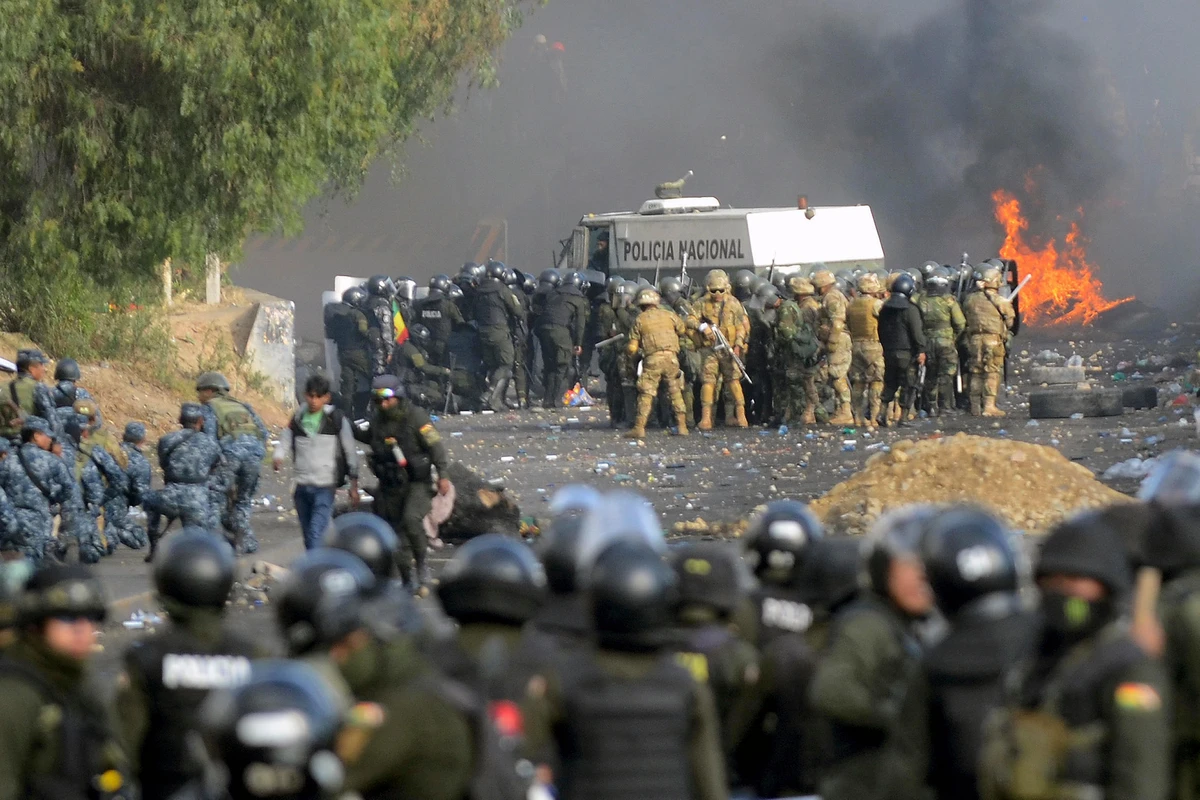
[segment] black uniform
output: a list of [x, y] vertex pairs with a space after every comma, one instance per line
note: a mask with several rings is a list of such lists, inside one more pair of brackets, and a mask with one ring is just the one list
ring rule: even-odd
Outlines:
[[371, 295], [368, 300], [365, 311], [369, 324], [369, 334], [372, 347], [372, 366], [374, 376], [386, 373], [390, 363], [395, 342], [394, 317], [392, 302], [386, 297]]
[[901, 294], [892, 294], [880, 310], [878, 324], [880, 341], [884, 351], [885, 371], [882, 404], [887, 407], [900, 389], [900, 403], [903, 408], [909, 408], [914, 400], [913, 391], [916, 385], [916, 360], [919, 355], [925, 353], [927, 345], [923, 329], [923, 322], [918, 309], [908, 298]]
[[514, 373], [515, 357], [514, 336], [524, 335], [523, 307], [511, 289], [498, 279], [490, 278], [482, 282], [474, 294], [471, 307], [471, 318], [476, 324], [481, 340], [483, 356], [492, 390], [489, 403], [494, 410], [502, 405], [505, 390]]
[[430, 332], [429, 355], [431, 361], [440, 366], [449, 367], [449, 360], [447, 349], [451, 334], [455, 327], [464, 325], [465, 321], [460, 311], [453, 301], [440, 291], [431, 291], [428, 297], [418, 302], [415, 309], [416, 322], [425, 325]]
[[373, 368], [373, 349], [370, 323], [365, 313], [355, 306], [342, 302], [327, 304], [324, 311], [325, 335], [335, 343], [338, 353], [338, 363], [341, 371], [340, 390], [341, 408], [343, 412], [356, 418], [364, 415], [368, 398], [368, 390]]
[[582, 347], [589, 314], [589, 302], [577, 287], [568, 284], [558, 288], [548, 300], [544, 312], [538, 319], [537, 335], [541, 344], [544, 363], [545, 407], [554, 408], [561, 406], [563, 393], [568, 389], [574, 347]]

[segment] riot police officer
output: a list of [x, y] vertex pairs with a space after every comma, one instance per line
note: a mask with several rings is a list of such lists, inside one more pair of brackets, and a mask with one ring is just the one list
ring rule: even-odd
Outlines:
[[1019, 591], [1020, 572], [1012, 535], [991, 515], [973, 508], [952, 508], [939, 512], [930, 526], [924, 548], [926, 569], [938, 608], [949, 622], [949, 632], [925, 654], [924, 666], [929, 685], [930, 784], [939, 800], [978, 799], [978, 766], [985, 724], [992, 711], [1004, 702], [1004, 682], [1013, 666], [1028, 656], [1035, 625], [1032, 615], [1023, 609]]
[[589, 577], [592, 616], [599, 650], [576, 658], [563, 673], [562, 701], [551, 709], [560, 764], [556, 784], [562, 800], [624, 796], [723, 800], [728, 797], [717, 722], [710, 691], [672, 658], [668, 650], [678, 592], [676, 576], [652, 547], [624, 540], [608, 546], [598, 557]]
[[207, 764], [203, 777], [190, 783], [170, 800], [245, 800], [268, 796], [277, 800], [336, 800], [344, 786], [344, 767], [336, 754], [343, 725], [342, 714], [334, 696], [313, 668], [293, 661], [265, 661], [254, 664], [247, 682], [234, 689], [213, 692], [200, 711], [200, 732]]
[[367, 597], [367, 619], [373, 632], [385, 639], [392, 639], [399, 635], [413, 635], [421, 633], [425, 628], [425, 622], [409, 588], [397, 578], [397, 563], [400, 551], [399, 540], [392, 528], [382, 517], [366, 512], [357, 511], [335, 517], [323, 540], [323, 546], [351, 553], [364, 562], [375, 578], [375, 588]]
[[458, 307], [448, 295], [452, 285], [448, 276], [438, 275], [430, 280], [429, 294], [415, 305], [416, 322], [426, 327], [430, 331], [429, 357], [432, 362], [440, 366], [449, 367], [447, 348], [451, 334], [455, 328], [465, 325], [464, 317]]
[[[893, 280], [890, 296], [879, 311], [879, 337], [883, 347], [884, 361], [884, 381], [881, 404], [887, 408], [899, 392], [899, 408], [902, 416], [911, 420], [915, 414], [913, 408], [916, 397], [918, 366], [926, 363], [926, 343], [923, 323], [918, 308], [909, 300], [915, 289], [913, 278], [904, 272]], [[885, 411], [885, 416], [877, 421], [886, 426], [892, 418]]]
[[504, 281], [506, 267], [500, 262], [490, 262], [487, 268], [486, 277], [477, 288], [473, 299], [471, 317], [479, 332], [490, 388], [487, 404], [492, 410], [501, 411], [508, 407], [506, 397], [508, 387], [513, 378], [515, 361], [514, 336], [524, 336], [524, 313], [522, 304]]
[[590, 643], [592, 634], [587, 617], [586, 596], [582, 590], [580, 579], [580, 552], [588, 545], [584, 538], [584, 517], [601, 503], [601, 495], [593, 488], [583, 485], [570, 485], [558, 490], [550, 500], [551, 520], [545, 532], [539, 537], [537, 551], [546, 577], [548, 592], [545, 602], [530, 622], [530, 626], [540, 634], [551, 638], [561, 652], [575, 652]]
[[365, 311], [369, 296], [363, 286], [352, 286], [344, 292], [340, 303], [330, 303], [325, 307], [324, 316], [326, 337], [332, 340], [337, 348], [337, 357], [340, 370], [340, 407], [344, 413], [359, 418], [365, 413], [369, 383], [373, 370], [374, 347], [371, 336], [371, 326]]
[[90, 682], [89, 665], [99, 627], [106, 615], [106, 602], [100, 581], [84, 566], [53, 566], [43, 567], [30, 577], [19, 607], [19, 637], [0, 661], [0, 725], [0, 797], [11, 798], [132, 797], [125, 756], [113, 731], [113, 717]]
[[374, 275], [365, 284], [368, 296], [364, 309], [369, 323], [369, 332], [372, 348], [372, 360], [373, 374], [377, 376], [385, 373], [390, 364], [395, 341], [394, 316], [392, 305], [394, 290], [391, 279], [384, 275]]
[[869, 589], [841, 611], [834, 624], [826, 650], [819, 659], [808, 695], [813, 707], [829, 721], [832, 731], [832, 758], [820, 779], [820, 795], [829, 800], [868, 800], [872, 798], [916, 798], [922, 795], [927, 766], [927, 732], [920, 649], [914, 624], [933, 610], [933, 600], [921, 558], [922, 541], [933, 512], [929, 507], [915, 506], [888, 513], [878, 520], [869, 535], [865, 568]]
[[[448, 453], [440, 435], [430, 420], [427, 412], [411, 403], [403, 394], [403, 389], [396, 376], [384, 375], [373, 380], [374, 409], [368, 430], [356, 430], [355, 437], [369, 445], [372, 470], [380, 482], [375, 494], [374, 511], [402, 534], [400, 558], [398, 563], [401, 579], [414, 590], [430, 580], [426, 563], [427, 541], [422, 520], [430, 509], [434, 493], [445, 494], [450, 491]], [[433, 469], [437, 471], [436, 490], [433, 481]]]
[[224, 476], [219, 493], [214, 492], [211, 500], [214, 510], [224, 509], [220, 520], [238, 553], [255, 553], [259, 546], [251, 526], [251, 508], [268, 439], [265, 425], [250, 405], [229, 395], [230, 385], [221, 372], [204, 372], [197, 378], [196, 389], [205, 419], [204, 432], [218, 441], [224, 461]]
[[118, 682], [117, 702], [122, 740], [145, 797], [167, 797], [200, 775], [201, 765], [194, 762], [187, 746], [187, 735], [196, 728], [198, 709], [211, 690], [235, 688], [249, 680], [256, 647], [251, 641], [223, 624], [225, 605], [234, 581], [235, 560], [231, 546], [221, 538], [201, 528], [186, 528], [169, 539], [154, 561], [153, 576], [158, 598], [169, 615], [169, 625], [157, 635], [134, 643], [124, 655], [124, 670]]
[[1032, 655], [1008, 676], [1006, 702], [986, 729], [980, 769], [980, 796], [1004, 799], [1020, 797], [1166, 798], [1170, 782], [1170, 714], [1162, 668], [1133, 641], [1120, 613], [1130, 593], [1130, 569], [1119, 534], [1095, 511], [1060, 523], [1045, 539], [1037, 560], [1035, 578], [1041, 591], [1041, 623]]
[[572, 361], [578, 362], [580, 356], [589, 315], [589, 304], [582, 291], [583, 277], [579, 272], [571, 272], [563, 281], [561, 285], [548, 295], [543, 312], [537, 317], [536, 332], [540, 343], [544, 367], [544, 408], [556, 409], [561, 407], [563, 395], [569, 387]]

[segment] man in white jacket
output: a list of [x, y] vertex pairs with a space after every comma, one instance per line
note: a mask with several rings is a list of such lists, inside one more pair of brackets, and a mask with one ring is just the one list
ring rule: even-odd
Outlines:
[[331, 518], [336, 490], [348, 480], [351, 506], [357, 509], [359, 504], [358, 481], [358, 459], [349, 419], [342, 412], [331, 405], [331, 385], [326, 377], [318, 374], [309, 377], [305, 386], [305, 405], [298, 410], [282, 433], [273, 455], [274, 471], [280, 471], [285, 456], [290, 455], [293, 461], [295, 482], [294, 503], [301, 526], [306, 550], [318, 547]]

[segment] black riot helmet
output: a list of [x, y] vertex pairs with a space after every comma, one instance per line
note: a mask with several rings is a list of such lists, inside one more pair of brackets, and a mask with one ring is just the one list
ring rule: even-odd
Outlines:
[[587, 281], [582, 273], [577, 271], [571, 271], [563, 279], [563, 286], [572, 286], [579, 289], [583, 288]]
[[394, 293], [394, 286], [390, 277], [383, 275], [374, 275], [368, 279], [365, 285], [369, 295], [379, 297], [390, 299]]
[[860, 541], [857, 537], [841, 536], [830, 536], [814, 541], [805, 556], [804, 564], [799, 575], [799, 582], [816, 616], [822, 619], [829, 619], [858, 593], [862, 562]]
[[791, 500], [779, 500], [770, 503], [763, 512], [751, 520], [744, 539], [747, 563], [761, 582], [778, 586], [793, 587], [795, 578], [800, 572], [808, 549], [814, 541], [824, 538], [824, 530], [819, 520], [803, 503]]
[[556, 287], [562, 284], [562, 275], [557, 269], [546, 269], [538, 276], [538, 283], [544, 285]]
[[209, 760], [217, 768], [210, 770], [227, 780], [226, 792], [231, 799], [273, 798], [277, 800], [334, 800], [343, 788], [344, 768], [335, 751], [343, 716], [338, 701], [323, 678], [312, 666], [294, 661], [275, 660], [253, 663], [248, 681], [234, 689], [212, 691], [200, 708], [197, 728]]
[[683, 292], [683, 284], [681, 279], [677, 276], [667, 276], [660, 279], [658, 286], [658, 290], [661, 296], [667, 299], [668, 303], [673, 303]]
[[74, 359], [68, 358], [64, 358], [57, 362], [54, 375], [55, 381], [78, 381], [80, 378], [80, 369], [78, 364]]
[[916, 286], [915, 282], [912, 276], [906, 273], [901, 273], [896, 276], [892, 282], [890, 290], [893, 294], [899, 294], [910, 298], [915, 290]]
[[546, 580], [542, 566], [529, 548], [519, 541], [497, 534], [488, 534], [472, 539], [460, 548], [444, 568], [437, 589], [438, 596], [447, 615], [462, 623], [475, 622], [496, 622], [513, 625], [522, 625], [533, 616], [544, 601]]
[[411, 329], [411, 334], [418, 346], [425, 347], [430, 344], [431, 337], [431, 333], [427, 326], [416, 324]]
[[551, 522], [538, 541], [537, 553], [542, 562], [550, 592], [563, 595], [571, 594], [579, 590], [578, 569], [580, 561], [580, 550], [585, 547], [583, 526], [585, 517], [602, 502], [602, 496], [593, 487], [578, 484], [564, 487], [554, 494], [550, 502]]
[[521, 286], [523, 291], [526, 295], [532, 295], [536, 290], [538, 286], [538, 280], [530, 273], [523, 273]]
[[514, 269], [506, 266], [503, 279], [505, 284], [511, 288], [515, 288], [521, 285], [523, 281], [523, 277]]
[[778, 290], [771, 283], [765, 283], [754, 291], [753, 297], [765, 308], [772, 308], [781, 298]]
[[154, 559], [153, 577], [156, 590], [162, 598], [189, 607], [223, 610], [235, 580], [235, 556], [232, 548], [225, 539], [199, 527], [190, 526], [165, 539], [165, 546]]
[[893, 560], [905, 558], [921, 561], [925, 536], [929, 526], [937, 513], [934, 507], [929, 505], [910, 505], [886, 513], [877, 520], [868, 533], [863, 548], [866, 572], [870, 587], [879, 597], [889, 598], [889, 574]]
[[695, 607], [712, 609], [721, 617], [726, 618], [736, 610], [742, 598], [742, 587], [739, 580], [739, 557], [735, 551], [723, 543], [711, 542], [694, 542], [687, 543], [671, 552], [669, 561], [675, 573], [679, 589], [680, 608]]
[[770, 279], [770, 282], [782, 295], [789, 296], [788, 285], [790, 278], [793, 276], [776, 270]]
[[41, 567], [30, 576], [18, 604], [18, 621], [24, 626], [37, 625], [51, 618], [89, 619], [95, 622], [103, 622], [108, 611], [103, 586], [88, 568], [81, 565], [51, 565]]
[[1091, 578], [1104, 585], [1114, 599], [1119, 599], [1130, 591], [1132, 570], [1120, 535], [1102, 512], [1090, 511], [1066, 520], [1054, 528], [1046, 538], [1038, 555], [1035, 571], [1035, 579], [1057, 574]]
[[626, 651], [654, 651], [665, 645], [673, 625], [679, 602], [679, 588], [675, 573], [650, 546], [634, 541], [620, 541], [608, 547], [597, 559], [591, 573], [590, 590], [593, 617], [598, 643], [605, 648]]
[[462, 274], [468, 278], [468, 282], [472, 285], [476, 285], [487, 275], [487, 268], [483, 265], [470, 263], [472, 264], [465, 264], [462, 270]]
[[938, 511], [929, 526], [923, 546], [926, 573], [939, 608], [948, 618], [979, 598], [996, 593], [1015, 593], [1019, 587], [1018, 559], [1009, 533], [996, 518], [981, 510], [968, 507], [957, 507]]
[[926, 282], [937, 271], [941, 269], [941, 265], [935, 261], [926, 261], [920, 268], [920, 272]]
[[369, 296], [366, 290], [362, 285], [349, 287], [342, 295], [342, 302], [349, 305], [360, 308], [365, 305]]
[[486, 265], [486, 277], [497, 281], [504, 282], [506, 275], [507, 268], [504, 263], [490, 258]]
[[744, 301], [749, 298], [754, 291], [755, 275], [751, 270], [745, 269], [741, 269], [735, 273], [732, 283], [732, 291], [737, 300]]
[[428, 286], [429, 290], [437, 290], [444, 293], [448, 292], [452, 282], [449, 276], [445, 274], [437, 274], [430, 279]]
[[276, 609], [277, 619], [290, 654], [296, 656], [331, 646], [353, 632], [366, 626], [362, 611], [366, 598], [375, 591], [375, 577], [361, 559], [345, 551], [328, 548], [318, 548], [308, 552], [294, 563], [280, 590]]
[[462, 299], [464, 295], [462, 288], [456, 284], [452, 284], [447, 292], [447, 295], [451, 301], [458, 301]]
[[326, 531], [322, 542], [325, 547], [347, 552], [357, 557], [367, 566], [378, 582], [384, 582], [396, 574], [396, 554], [399, 549], [398, 540], [391, 526], [380, 517], [374, 514], [360, 511], [341, 515], [334, 519]]
[[578, 548], [577, 580], [582, 588], [590, 583], [593, 568], [598, 557], [609, 547], [620, 541], [631, 541], [648, 547], [661, 555], [666, 553], [667, 547], [661, 524], [654, 510], [644, 497], [634, 492], [617, 490], [605, 494], [600, 503], [586, 513], [583, 524], [583, 539]]
[[926, 288], [930, 296], [945, 296], [949, 294], [950, 284], [950, 280], [946, 275], [939, 271], [931, 275], [926, 281]]

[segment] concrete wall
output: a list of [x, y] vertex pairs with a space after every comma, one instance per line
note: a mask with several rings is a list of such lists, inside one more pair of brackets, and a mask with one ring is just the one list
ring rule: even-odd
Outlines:
[[295, 306], [293, 302], [259, 292], [246, 289], [245, 297], [251, 308], [234, 330], [234, 345], [252, 368], [269, 378], [268, 390], [275, 399], [289, 408], [294, 408], [297, 404], [295, 362]]

